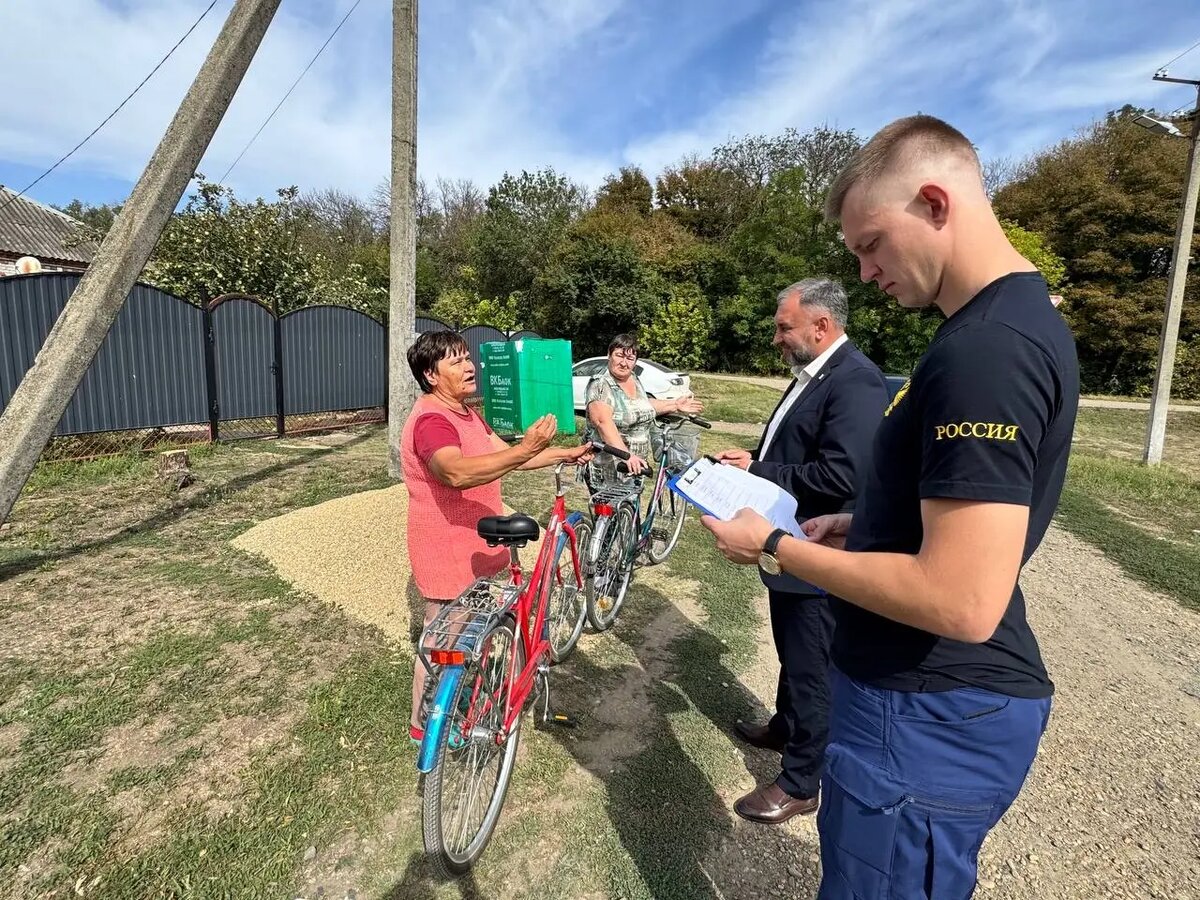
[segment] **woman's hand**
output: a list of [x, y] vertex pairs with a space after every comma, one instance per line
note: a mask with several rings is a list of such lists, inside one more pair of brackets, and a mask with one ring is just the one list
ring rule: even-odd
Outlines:
[[836, 549], [843, 549], [852, 519], [852, 514], [832, 514], [818, 517], [807, 520], [801, 524], [801, 528], [808, 540], [813, 543], [818, 543]]
[[567, 449], [563, 451], [562, 461], [577, 465], [583, 465], [591, 461], [595, 454], [594, 450], [590, 444], [582, 444], [577, 447]]
[[631, 454], [626, 463], [630, 473], [634, 475], [640, 475], [645, 469], [647, 465], [645, 461], [639, 456]]
[[676, 400], [676, 407], [678, 412], [686, 414], [697, 414], [703, 410], [703, 404], [698, 400], [691, 393], [686, 396]]
[[525, 433], [520, 443], [521, 447], [525, 449], [531, 459], [549, 446], [557, 431], [557, 424], [556, 417], [552, 414], [548, 414], [536, 420]]

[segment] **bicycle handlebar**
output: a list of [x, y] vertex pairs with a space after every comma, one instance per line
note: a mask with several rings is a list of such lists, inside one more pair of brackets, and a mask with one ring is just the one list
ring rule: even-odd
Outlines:
[[[600, 453], [606, 453], [622, 460], [629, 460], [630, 454], [626, 451], [600, 441], [593, 441], [589, 443], [593, 449]], [[498, 436], [505, 442], [511, 444], [519, 443], [523, 438], [523, 434], [506, 434]]]
[[[644, 463], [642, 470], [638, 473], [638, 477], [653, 477], [653, 469], [648, 463]], [[617, 471], [623, 474], [631, 474], [628, 464], [624, 462], [618, 462], [616, 466]]]
[[710, 422], [694, 414], [673, 413], [669, 413], [658, 417], [665, 425], [677, 428], [681, 426], [687, 421], [701, 428], [708, 429], [712, 427]]
[[608, 454], [615, 457], [620, 460], [628, 460], [631, 455], [628, 451], [624, 450], [600, 441], [591, 441], [592, 448], [598, 452]]

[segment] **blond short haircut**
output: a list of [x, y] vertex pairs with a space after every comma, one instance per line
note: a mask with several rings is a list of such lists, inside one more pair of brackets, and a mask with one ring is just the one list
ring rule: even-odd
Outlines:
[[845, 199], [851, 188], [860, 183], [870, 185], [886, 174], [928, 159], [939, 157], [955, 157], [972, 167], [982, 180], [982, 170], [974, 147], [962, 133], [941, 119], [926, 115], [915, 115], [896, 120], [883, 128], [855, 153], [847, 166], [834, 181], [828, 193], [824, 210], [826, 218], [833, 223], [840, 220]]

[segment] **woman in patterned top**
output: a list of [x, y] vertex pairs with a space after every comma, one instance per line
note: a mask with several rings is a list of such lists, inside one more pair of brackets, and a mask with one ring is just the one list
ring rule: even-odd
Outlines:
[[[632, 454], [628, 462], [629, 471], [635, 475], [642, 471], [651, 455], [657, 416], [672, 413], [699, 413], [704, 407], [691, 395], [669, 400], [650, 399], [633, 371], [640, 351], [634, 338], [626, 334], [616, 335], [609, 345], [607, 369], [592, 378], [585, 392], [587, 423], [584, 441], [598, 440], [626, 450]], [[618, 477], [615, 458], [603, 453], [589, 464], [588, 475], [589, 485], [610, 483]]]

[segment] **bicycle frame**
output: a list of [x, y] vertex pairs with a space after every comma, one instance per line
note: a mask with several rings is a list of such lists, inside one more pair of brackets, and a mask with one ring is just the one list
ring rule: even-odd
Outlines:
[[[556, 494], [549, 523], [531, 576], [526, 582], [517, 549], [510, 547], [510, 586], [520, 590], [513, 607], [518, 638], [523, 644], [525, 662], [520, 671], [516, 670], [516, 653], [512, 654], [505, 680], [500, 684], [499, 691], [505, 698], [503, 717], [495, 737], [496, 744], [504, 744], [523, 710], [538, 676], [546, 670], [545, 662], [550, 656], [550, 643], [545, 629], [552, 580], [557, 572], [554, 565], [565, 539], [570, 541], [576, 583], [582, 583], [582, 572], [575, 526], [584, 519], [579, 512], [567, 513], [562, 482], [563, 463], [555, 468]], [[450, 704], [466, 667], [465, 661], [444, 665], [428, 719], [418, 758], [418, 771], [430, 772], [450, 721]], [[490, 697], [480, 704], [479, 684], [475, 684], [462, 728], [464, 733], [471, 733], [477, 721], [493, 709]], [[486, 666], [490, 651], [487, 647], [476, 661], [481, 668]], [[459, 650], [471, 649], [467, 641], [475, 639], [465, 635], [459, 639]]]
[[639, 536], [634, 549], [635, 553], [644, 550], [650, 539], [657, 508], [657, 502], [664, 490], [668, 490], [666, 483], [668, 477], [666, 464], [667, 458], [667, 451], [666, 440], [658, 460], [658, 469], [654, 488], [650, 495], [644, 516], [639, 512], [641, 528]]
[[[531, 576], [516, 603], [516, 620], [525, 652], [525, 663], [520, 673], [516, 673], [516, 655], [511, 658], [508, 682], [511, 686], [507, 692], [502, 729], [497, 741], [502, 743], [523, 710], [538, 675], [544, 671], [544, 661], [550, 657], [550, 644], [546, 632], [546, 622], [555, 561], [560, 551], [562, 536], [570, 541], [573, 567], [577, 582], [582, 583], [582, 573], [575, 526], [583, 518], [579, 513], [567, 515], [561, 481], [562, 463], [555, 469], [556, 495], [549, 523]], [[523, 573], [516, 549], [510, 549], [510, 572], [513, 585], [520, 586]]]

